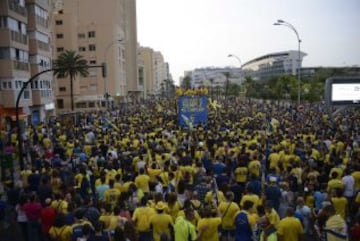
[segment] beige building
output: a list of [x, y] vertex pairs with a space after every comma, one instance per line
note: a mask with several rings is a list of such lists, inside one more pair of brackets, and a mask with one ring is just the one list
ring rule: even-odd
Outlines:
[[[66, 50], [71, 50], [76, 51], [86, 59], [89, 65], [100, 65], [106, 62], [107, 76], [103, 79], [101, 68], [93, 68], [89, 69], [89, 76], [85, 78], [77, 77], [74, 82], [73, 88], [75, 107], [76, 110], [105, 107], [106, 103], [105, 93], [110, 94], [109, 103], [117, 104], [120, 101], [130, 97], [140, 95], [138, 79], [137, 54], [136, 6], [136, 0], [63, 0], [61, 1], [55, 1], [54, 30], [55, 45], [56, 47], [55, 56]], [[56, 106], [59, 113], [68, 111], [70, 108], [70, 79], [57, 79], [55, 92], [56, 94]]]
[[164, 60], [164, 58], [160, 51], [155, 51], [148, 47], [139, 47], [139, 61], [143, 62], [144, 68], [144, 73], [146, 96], [150, 96], [159, 95], [163, 94], [167, 87], [166, 80], [172, 79], [169, 73], [169, 65]]
[[[49, 68], [51, 63], [50, 32], [50, 19], [51, 5], [49, 0], [0, 0], [0, 105], [0, 125], [1, 127], [14, 125], [16, 100], [19, 93], [24, 84], [33, 76], [38, 73]], [[30, 123], [37, 124], [53, 114], [54, 107], [52, 90], [53, 86], [53, 79], [51, 73], [44, 73], [34, 80], [25, 90], [19, 102], [20, 111], [22, 119], [29, 121]]]

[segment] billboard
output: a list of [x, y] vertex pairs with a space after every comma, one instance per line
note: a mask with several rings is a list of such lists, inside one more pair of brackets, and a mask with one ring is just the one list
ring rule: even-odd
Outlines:
[[208, 118], [208, 110], [207, 108], [208, 104], [208, 100], [206, 96], [181, 96], [178, 100], [178, 117], [179, 125], [183, 127], [187, 127], [191, 128], [193, 126], [201, 124], [203, 125], [207, 124]]
[[335, 105], [356, 105], [360, 104], [360, 77], [333, 77], [326, 80], [325, 94], [325, 98], [328, 104]]

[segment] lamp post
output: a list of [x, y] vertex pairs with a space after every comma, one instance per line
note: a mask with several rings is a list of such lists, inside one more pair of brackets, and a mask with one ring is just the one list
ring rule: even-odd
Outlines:
[[291, 29], [296, 35], [298, 43], [298, 57], [297, 76], [298, 80], [297, 95], [297, 104], [299, 107], [301, 100], [301, 54], [300, 50], [301, 40], [297, 31], [295, 27], [291, 24], [283, 20], [280, 19], [272, 25], [279, 26], [284, 26]]
[[[104, 52], [103, 65], [106, 66], [106, 64], [107, 54], [109, 50], [114, 44], [120, 43], [124, 40], [120, 39], [117, 39], [117, 40], [110, 42], [106, 47]], [[104, 97], [106, 102], [105, 105], [108, 109], [109, 105], [108, 100], [110, 96], [108, 93], [107, 88], [107, 75], [104, 75], [104, 93]]]
[[242, 84], [242, 64], [241, 60], [238, 56], [233, 54], [229, 54], [228, 57], [231, 58], [231, 57], [236, 59], [239, 63], [240, 71], [240, 81]]

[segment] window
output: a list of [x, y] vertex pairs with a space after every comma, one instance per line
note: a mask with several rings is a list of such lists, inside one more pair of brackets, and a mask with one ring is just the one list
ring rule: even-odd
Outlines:
[[63, 21], [61, 20], [57, 20], [55, 21], [56, 25], [63, 25]]
[[96, 64], [96, 60], [90, 60], [89, 63], [92, 64]]
[[57, 108], [62, 109], [64, 108], [64, 100], [62, 99], [57, 99], [56, 102]]
[[96, 50], [96, 46], [92, 44], [90, 45], [89, 46], [89, 51], [95, 51]]
[[88, 102], [88, 107], [91, 108], [95, 108], [95, 102]]
[[56, 34], [56, 38], [61, 39], [64, 37], [63, 34], [59, 33], [61, 34]]
[[95, 38], [95, 31], [89, 31], [88, 34], [88, 38]]
[[85, 34], [83, 33], [78, 33], [78, 38], [83, 39], [81, 38], [85, 38]]
[[78, 48], [79, 52], [83, 52], [86, 51], [86, 47], [80, 47]]
[[3, 81], [5, 82], [2, 82], [2, 89], [7, 89], [7, 82]]
[[64, 48], [62, 47], [57, 47], [57, 52], [63, 52], [64, 50]]
[[61, 92], [65, 92], [66, 91], [66, 87], [59, 87], [59, 91]]

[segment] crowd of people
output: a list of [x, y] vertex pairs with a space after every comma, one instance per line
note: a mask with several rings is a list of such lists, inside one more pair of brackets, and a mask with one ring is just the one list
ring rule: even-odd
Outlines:
[[[84, 113], [74, 121], [54, 119], [46, 123], [26, 127], [23, 139], [25, 167], [23, 171], [16, 167], [5, 171], [1, 181], [0, 222], [0, 240], [49, 241], [161, 241], [169, 240], [182, 241], [194, 240], [209, 241], [260, 241], [341, 240], [360, 240], [360, 217], [358, 209], [360, 202], [360, 111], [355, 109], [340, 114], [332, 121], [322, 104], [307, 104], [300, 112], [289, 105], [234, 100], [209, 109], [208, 123], [187, 128], [178, 126], [178, 117], [172, 101], [152, 102], [132, 105], [125, 110], [115, 109]], [[1, 152], [18, 157], [16, 129], [1, 132]]]

